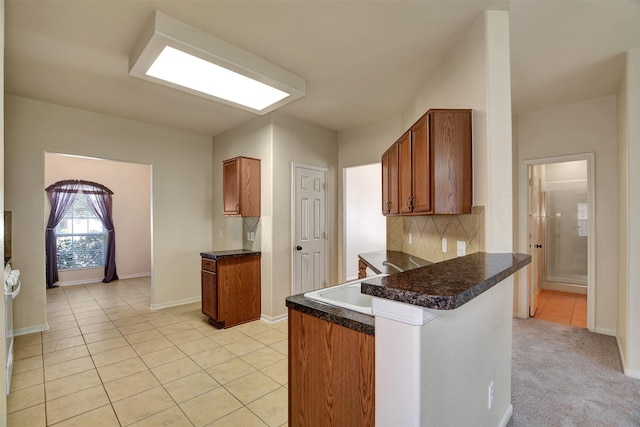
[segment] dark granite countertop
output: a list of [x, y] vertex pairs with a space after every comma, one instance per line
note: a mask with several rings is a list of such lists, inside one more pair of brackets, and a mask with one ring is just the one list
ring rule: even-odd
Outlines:
[[493, 253], [477, 252], [469, 255], [411, 270], [404, 273], [382, 277], [365, 279], [361, 284], [362, 293], [378, 297], [438, 310], [450, 310], [458, 308], [492, 287], [531, 262], [530, 255], [515, 253]]
[[220, 258], [229, 257], [246, 256], [248, 255], [261, 254], [261, 252], [241, 249], [235, 250], [218, 251], [210, 252], [204, 252], [200, 253], [201, 257], [216, 260]]
[[[435, 263], [404, 272], [383, 277], [372, 277], [364, 279], [361, 284], [362, 293], [378, 297], [438, 310], [454, 310], [478, 296], [531, 262], [530, 255], [515, 253], [491, 253], [480, 252], [438, 263]], [[290, 308], [370, 335], [374, 335], [374, 317], [351, 310], [315, 301], [304, 297], [303, 293], [286, 298], [286, 306]], [[372, 252], [385, 257], [384, 252], [394, 252], [392, 251]]]
[[375, 327], [375, 320], [374, 316], [320, 302], [304, 297], [303, 293], [286, 298], [286, 306], [291, 309], [346, 327], [350, 329], [370, 335], [374, 335]]
[[368, 253], [362, 253], [358, 255], [372, 270], [378, 274], [384, 273], [389, 274], [393, 274], [433, 264], [431, 262], [400, 251], [392, 251], [382, 250]]

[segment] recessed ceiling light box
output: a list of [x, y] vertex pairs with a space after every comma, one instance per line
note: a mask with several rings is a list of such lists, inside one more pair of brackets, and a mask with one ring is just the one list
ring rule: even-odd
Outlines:
[[304, 79], [265, 60], [220, 39], [156, 11], [154, 19], [130, 57], [130, 75], [262, 115], [266, 114], [296, 100], [305, 95], [306, 85]]

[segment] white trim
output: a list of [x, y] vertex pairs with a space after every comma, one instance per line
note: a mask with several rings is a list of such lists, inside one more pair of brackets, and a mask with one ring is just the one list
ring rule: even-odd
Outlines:
[[[73, 286], [92, 283], [97, 283], [102, 282], [104, 277], [100, 277], [98, 278], [91, 278], [79, 280], [61, 282], [57, 282], [57, 286]], [[119, 276], [119, 280], [123, 280], [144, 277], [150, 277], [152, 272], [147, 272], [145, 273], [140, 273], [123, 276]]]
[[640, 379], [640, 371], [628, 369], [626, 367], [624, 370], [624, 374], [629, 377], [637, 379]]
[[596, 327], [592, 332], [593, 332], [604, 335], [616, 337], [616, 331], [612, 329]]
[[273, 317], [267, 316], [265, 314], [261, 314], [260, 319], [267, 322], [275, 324], [283, 321], [288, 319], [288, 314], [286, 313], [284, 314]]
[[290, 246], [291, 252], [290, 256], [291, 264], [291, 272], [290, 293], [294, 294], [295, 265], [296, 229], [295, 231], [296, 221], [295, 190], [295, 175], [296, 168], [301, 168], [319, 171], [324, 173], [324, 181], [326, 186], [324, 215], [325, 221], [325, 231], [326, 235], [325, 240], [324, 254], [325, 264], [325, 281], [329, 283], [329, 237], [331, 234], [329, 228], [329, 180], [328, 167], [323, 167], [294, 162], [291, 162], [291, 194], [290, 198], [291, 210], [291, 237]]
[[587, 295], [587, 287], [584, 285], [573, 284], [554, 282], [544, 282], [542, 285], [542, 289], [549, 290], [564, 292], [578, 294]]
[[500, 426], [502, 427], [506, 427], [511, 418], [513, 414], [513, 406], [514, 405], [510, 404], [507, 409], [500, 423]]
[[49, 327], [47, 323], [46, 323], [42, 325], [38, 325], [30, 327], [18, 329], [14, 329], [13, 334], [14, 336], [18, 336], [45, 331], [49, 329]]
[[623, 351], [619, 337], [616, 335], [615, 337], [622, 365], [624, 375], [632, 378], [639, 379], [640, 379], [640, 371], [627, 368], [627, 363], [626, 359], [625, 354]]
[[196, 296], [198, 297], [194, 297], [178, 300], [170, 301], [165, 303], [157, 304], [150, 304], [150, 309], [154, 310], [184, 305], [192, 303], [201, 301], [201, 296]]
[[[588, 230], [589, 237], [588, 244], [587, 291], [587, 326], [589, 331], [596, 331], [595, 306], [596, 299], [595, 284], [596, 275], [595, 266], [596, 240], [595, 219], [596, 200], [595, 193], [595, 156], [593, 152], [579, 154], [524, 160], [520, 161], [519, 204], [519, 251], [523, 253], [529, 253], [528, 248], [528, 181], [527, 170], [528, 166], [584, 160], [587, 160], [588, 202], [589, 215]], [[520, 293], [518, 312], [525, 310], [529, 312], [528, 308], [529, 302], [526, 275], [522, 275], [518, 286]]]

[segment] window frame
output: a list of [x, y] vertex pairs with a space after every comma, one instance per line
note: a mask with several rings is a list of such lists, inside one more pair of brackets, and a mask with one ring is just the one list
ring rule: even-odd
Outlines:
[[[106, 263], [107, 237], [107, 231], [99, 217], [94, 213], [89, 204], [88, 198], [83, 192], [78, 192], [72, 205], [55, 228], [57, 264], [58, 271], [67, 271], [104, 268]], [[102, 254], [98, 265], [78, 265], [78, 261], [76, 253], [81, 253], [81, 250], [60, 251], [59, 242], [59, 238], [70, 238], [73, 246], [76, 237], [86, 238], [94, 236], [101, 237], [102, 248], [101, 249]], [[90, 232], [74, 233], [74, 225], [77, 220], [87, 221], [87, 231], [89, 228], [89, 221], [96, 220], [100, 225], [102, 232], [98, 232], [94, 233]], [[82, 211], [86, 214], [83, 216], [76, 216], [77, 209], [75, 204], [81, 201], [86, 205]], [[73, 265], [72, 267], [66, 267], [60, 264], [61, 260], [68, 259], [67, 254], [71, 254]], [[67, 232], [61, 232], [60, 228], [66, 221], [70, 221], [71, 225], [71, 233]], [[92, 251], [82, 250], [83, 253], [96, 252]]]

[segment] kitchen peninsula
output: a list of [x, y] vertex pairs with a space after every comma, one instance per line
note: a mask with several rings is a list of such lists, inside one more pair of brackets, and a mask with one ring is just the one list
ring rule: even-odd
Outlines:
[[[364, 278], [361, 284], [362, 293], [372, 296], [373, 317], [310, 300], [301, 295], [289, 297], [286, 303], [289, 310], [289, 423], [294, 426], [333, 423], [353, 425], [393, 425], [414, 426], [437, 425], [505, 425], [511, 414], [511, 339], [513, 284], [508, 277], [531, 262], [528, 255], [508, 253], [492, 254], [481, 252], [383, 277]], [[356, 393], [342, 393], [342, 378], [347, 378]], [[313, 365], [309, 364], [308, 355], [313, 355]], [[347, 368], [345, 372], [336, 372], [340, 367]], [[315, 323], [309, 328], [306, 322]], [[340, 337], [332, 342], [333, 335]]]

